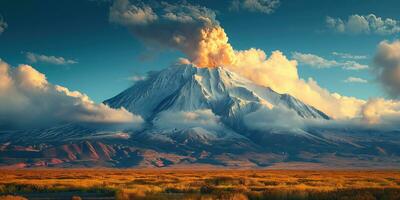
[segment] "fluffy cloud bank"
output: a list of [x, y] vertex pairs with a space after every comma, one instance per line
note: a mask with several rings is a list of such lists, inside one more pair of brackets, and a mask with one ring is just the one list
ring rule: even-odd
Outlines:
[[180, 129], [185, 128], [190, 128], [201, 127], [209, 129], [214, 129], [216, 130], [221, 128], [221, 124], [219, 118], [220, 117], [215, 116], [212, 111], [207, 109], [208, 110], [197, 110], [188, 112], [176, 111], [178, 112], [169, 111], [165, 111], [159, 114], [153, 121], [154, 125], [159, 128], [164, 129], [172, 129], [176, 128]]
[[379, 124], [387, 126], [393, 126], [397, 127], [400, 122], [400, 101], [386, 100], [382, 98], [378, 98], [376, 99], [372, 99], [365, 104], [362, 108], [362, 114], [363, 118], [367, 123], [372, 124]]
[[326, 19], [326, 23], [329, 28], [339, 33], [358, 34], [372, 34], [387, 35], [396, 34], [400, 32], [400, 21], [393, 19], [389, 18], [383, 19], [373, 14], [365, 15], [360, 15], [356, 14], [350, 16], [345, 20], [338, 18], [333, 18], [328, 16]]
[[45, 75], [39, 72], [29, 65], [21, 65], [15, 68], [0, 60], [0, 129], [20, 129], [27, 128], [46, 127], [62, 123], [76, 123], [113, 125], [129, 123], [137, 127], [143, 122], [142, 118], [131, 113], [123, 108], [119, 109], [113, 109], [103, 104], [96, 104], [90, 100], [88, 96], [76, 91], [71, 91], [64, 87], [50, 84], [46, 79]]
[[265, 131], [273, 129], [282, 129], [287, 130], [295, 128], [300, 128], [305, 127], [304, 120], [294, 111], [281, 106], [277, 106], [270, 109], [266, 107], [262, 107], [256, 111], [244, 116], [243, 120], [248, 129], [252, 130], [256, 130]]
[[290, 60], [279, 51], [274, 51], [268, 58], [264, 51], [256, 49], [251, 49], [249, 50], [236, 52], [237, 58], [237, 62], [232, 65], [225, 67], [253, 81], [258, 84], [269, 87], [280, 93], [287, 93], [292, 95], [304, 102], [324, 112], [334, 118], [351, 118], [357, 116], [360, 112], [361, 105], [366, 101], [357, 99], [353, 97], [348, 97], [335, 93], [331, 93], [327, 90], [321, 87], [312, 79], [304, 80], [299, 77], [297, 66], [297, 62], [294, 60]]
[[378, 45], [378, 49], [374, 59], [374, 63], [373, 70], [376, 75], [376, 79], [380, 82], [384, 89], [391, 97], [396, 98], [400, 98], [400, 41], [398, 40], [391, 43], [387, 41], [383, 41]]
[[[357, 62], [353, 61], [345, 61], [341, 62], [334, 60], [328, 60], [317, 55], [311, 54], [306, 54], [298, 52], [294, 52], [293, 55], [293, 59], [294, 59], [303, 64], [308, 65], [315, 68], [324, 68], [339, 67], [339, 66], [346, 70], [358, 70], [367, 69], [368, 65], [361, 64]], [[345, 56], [342, 54], [336, 54], [338, 55]]]
[[231, 4], [230, 9], [236, 11], [242, 10], [246, 10], [252, 12], [259, 12], [269, 14], [273, 13], [279, 6], [280, 4], [280, 0], [233, 0]]
[[36, 54], [31, 52], [27, 52], [26, 55], [27, 60], [31, 63], [35, 63], [39, 62], [51, 64], [58, 65], [62, 65], [75, 64], [79, 63], [77, 61], [69, 59], [66, 59], [62, 57], [51, 56], [45, 55]]

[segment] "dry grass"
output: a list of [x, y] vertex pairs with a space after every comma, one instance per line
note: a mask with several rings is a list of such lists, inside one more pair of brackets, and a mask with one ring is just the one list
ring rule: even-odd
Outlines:
[[239, 200], [246, 199], [383, 199], [400, 199], [400, 171], [303, 171], [281, 170], [203, 170], [199, 171], [193, 170], [134, 170], [100, 169], [62, 169], [36, 170], [0, 170], [0, 194], [16, 194], [34, 192], [79, 191], [106, 193], [112, 193], [119, 199], [235, 199]]
[[26, 198], [19, 196], [7, 195], [3, 195], [5, 196], [0, 196], [0, 200], [27, 200]]

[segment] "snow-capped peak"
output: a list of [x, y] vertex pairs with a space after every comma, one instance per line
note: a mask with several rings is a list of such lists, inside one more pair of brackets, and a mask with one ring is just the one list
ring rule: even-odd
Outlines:
[[214, 68], [200, 68], [190, 65], [176, 65], [160, 71], [151, 73], [146, 80], [140, 81], [131, 87], [114, 97], [103, 102], [114, 108], [123, 107], [134, 113], [138, 114], [146, 119], [150, 120], [155, 117], [161, 112], [168, 111], [190, 111], [206, 109], [210, 109], [216, 115], [220, 117], [226, 122], [231, 122], [238, 119], [242, 116], [256, 110], [261, 107], [266, 107], [270, 109], [275, 106], [283, 106], [294, 111], [303, 118], [330, 119], [327, 115], [312, 107], [287, 94], [280, 94], [267, 87], [258, 85], [222, 67]]

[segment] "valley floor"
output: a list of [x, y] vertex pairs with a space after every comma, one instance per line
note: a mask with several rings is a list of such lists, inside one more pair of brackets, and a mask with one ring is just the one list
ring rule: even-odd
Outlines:
[[14, 199], [18, 196], [30, 199], [69, 199], [78, 198], [87, 199], [230, 199], [234, 200], [251, 199], [400, 199], [400, 170], [376, 170], [372, 171], [362, 170], [261, 170], [214, 170], [167, 169], [163, 170], [141, 169], [124, 170], [118, 169], [34, 169], [12, 170], [2, 169], [0, 173], [0, 199]]

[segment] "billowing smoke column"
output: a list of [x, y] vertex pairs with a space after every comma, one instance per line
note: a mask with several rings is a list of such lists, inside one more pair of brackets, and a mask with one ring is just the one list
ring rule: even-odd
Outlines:
[[153, 10], [149, 5], [133, 5], [127, 0], [116, 0], [110, 9], [110, 22], [117, 23], [123, 25], [129, 28], [135, 36], [150, 45], [157, 45], [161, 47], [177, 49], [186, 54], [193, 63], [200, 67], [214, 67], [224, 65], [228, 65], [234, 62], [234, 50], [228, 42], [228, 38], [223, 29], [219, 26], [219, 22], [215, 18], [215, 13], [207, 8], [188, 4], [175, 5], [164, 3], [154, 6], [157, 10]]
[[201, 35], [198, 46], [193, 52], [189, 51], [188, 54], [195, 64], [199, 66], [210, 67], [223, 66], [232, 65], [235, 61], [235, 54], [232, 47], [228, 42], [228, 38], [225, 33], [224, 29], [219, 26], [216, 27], [203, 29], [201, 31]]

